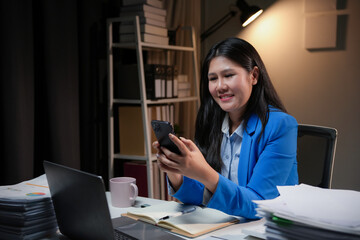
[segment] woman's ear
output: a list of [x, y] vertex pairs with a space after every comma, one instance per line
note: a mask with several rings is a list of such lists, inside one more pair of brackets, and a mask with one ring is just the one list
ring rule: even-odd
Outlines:
[[251, 81], [252, 85], [256, 85], [258, 81], [259, 75], [259, 70], [257, 66], [255, 66], [251, 72]]

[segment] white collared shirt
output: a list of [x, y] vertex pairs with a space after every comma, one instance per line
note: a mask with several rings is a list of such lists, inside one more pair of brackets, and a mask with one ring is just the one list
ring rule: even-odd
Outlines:
[[[235, 131], [230, 135], [229, 132], [230, 128], [229, 123], [229, 118], [228, 114], [226, 114], [223, 121], [221, 131], [222, 129], [223, 134], [221, 146], [221, 150], [220, 154], [222, 159], [223, 164], [221, 170], [221, 175], [229, 179], [234, 183], [238, 184], [238, 171], [239, 159], [241, 148], [243, 136], [243, 122], [239, 125]], [[206, 188], [204, 188], [202, 204], [206, 207], [212, 196], [212, 193]]]
[[238, 172], [239, 158], [241, 149], [243, 134], [243, 122], [239, 125], [235, 131], [230, 135], [229, 132], [230, 128], [229, 123], [229, 117], [227, 113], [222, 124], [222, 128], [223, 136], [221, 146], [221, 156], [223, 164], [221, 171], [221, 175], [229, 179], [234, 183], [238, 184]]

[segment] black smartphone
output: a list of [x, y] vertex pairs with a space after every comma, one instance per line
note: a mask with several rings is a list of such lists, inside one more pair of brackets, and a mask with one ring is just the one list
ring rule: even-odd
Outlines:
[[152, 120], [151, 123], [153, 130], [158, 141], [160, 145], [170, 150], [170, 151], [175, 153], [181, 155], [181, 153], [177, 146], [171, 141], [168, 135], [169, 135], [169, 133], [175, 134], [172, 126], [170, 122], [157, 120]]

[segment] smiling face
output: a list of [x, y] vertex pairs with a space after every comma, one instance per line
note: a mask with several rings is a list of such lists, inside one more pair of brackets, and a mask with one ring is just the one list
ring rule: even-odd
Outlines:
[[257, 67], [254, 67], [250, 73], [240, 65], [233, 61], [221, 56], [219, 56], [214, 58], [210, 61], [208, 75], [209, 83], [208, 85], [209, 91], [213, 98], [224, 111], [228, 112], [231, 119], [241, 119], [252, 91], [253, 85], [256, 85], [258, 77], [259, 71]]

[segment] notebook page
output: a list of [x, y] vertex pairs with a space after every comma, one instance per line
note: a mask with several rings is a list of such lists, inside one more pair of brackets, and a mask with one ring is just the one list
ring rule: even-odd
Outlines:
[[237, 218], [226, 214], [220, 211], [214, 209], [197, 207], [197, 209], [193, 212], [176, 217], [166, 220], [166, 222], [177, 228], [187, 232], [193, 235], [206, 231], [210, 229], [216, 229], [224, 225], [224, 226], [233, 221], [237, 221]]

